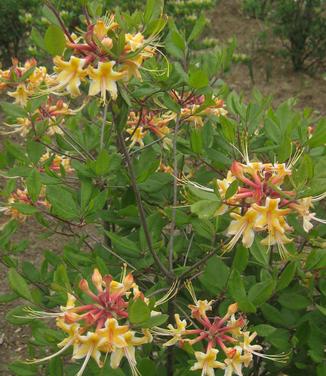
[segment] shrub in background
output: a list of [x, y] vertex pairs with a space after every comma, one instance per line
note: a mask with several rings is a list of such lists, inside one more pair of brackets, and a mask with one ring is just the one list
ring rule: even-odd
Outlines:
[[272, 4], [274, 0], [243, 0], [243, 5], [242, 3], [243, 11], [251, 17], [263, 19], [267, 16], [271, 9]]
[[294, 70], [306, 70], [313, 72], [319, 69], [325, 69], [326, 65], [326, 0], [268, 0], [264, 1], [254, 0], [243, 0], [243, 8], [246, 13], [253, 17], [260, 18], [266, 22], [267, 27], [271, 28], [276, 36], [280, 38], [285, 49], [286, 54], [291, 60]]
[[294, 70], [308, 69], [312, 70], [326, 67], [326, 0], [280, 0], [275, 2], [275, 6], [271, 15], [271, 19], [274, 24], [274, 31], [282, 40], [292, 62]]

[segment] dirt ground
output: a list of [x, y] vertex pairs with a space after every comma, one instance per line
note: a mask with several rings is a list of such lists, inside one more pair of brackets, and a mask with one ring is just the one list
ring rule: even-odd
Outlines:
[[[326, 81], [319, 76], [311, 77], [304, 73], [293, 73], [290, 62], [276, 55], [279, 45], [275, 40], [272, 44], [265, 43], [263, 47], [259, 41], [259, 35], [264, 29], [263, 22], [249, 18], [242, 14], [239, 4], [239, 0], [222, 0], [211, 15], [211, 27], [213, 36], [223, 42], [229, 40], [232, 36], [236, 36], [238, 43], [237, 52], [244, 53], [252, 58], [253, 65], [254, 83], [252, 80], [247, 66], [243, 64], [235, 65], [225, 79], [232, 89], [243, 93], [248, 98], [254, 87], [258, 88], [264, 95], [273, 95], [275, 105], [290, 97], [296, 97], [298, 101], [298, 108], [311, 107], [318, 113], [326, 115], [325, 103], [326, 99]], [[0, 305], [0, 376], [6, 376], [11, 374], [5, 369], [5, 364], [12, 360], [19, 358], [23, 359], [26, 353], [26, 343], [30, 334], [27, 329], [9, 325], [4, 319], [6, 312], [17, 303], [4, 305]], [[41, 253], [46, 249], [60, 250], [61, 246], [66, 240], [56, 237], [41, 240], [37, 237], [41, 229], [35, 222], [29, 222], [22, 226], [19, 232], [20, 239], [28, 239], [30, 243], [29, 251], [24, 254], [24, 259], [37, 263], [41, 261]], [[0, 264], [0, 294], [8, 292], [6, 268]], [[0, 135], [0, 144], [3, 139]], [[265, 79], [269, 75], [269, 80]]]
[[[210, 26], [212, 30], [212, 36], [224, 42], [235, 36], [237, 40], [237, 53], [243, 53], [247, 55], [251, 58], [253, 66], [253, 73], [254, 83], [250, 76], [248, 67], [244, 64], [237, 64], [232, 67], [230, 74], [227, 75], [225, 80], [231, 88], [238, 92], [241, 92], [248, 98], [255, 87], [265, 95], [273, 95], [275, 106], [290, 97], [297, 97], [297, 108], [311, 107], [322, 115], [326, 114], [325, 104], [326, 100], [326, 80], [319, 75], [312, 77], [305, 73], [299, 72], [293, 72], [291, 62], [287, 59], [280, 56], [281, 43], [267, 31], [263, 21], [247, 17], [243, 13], [241, 9], [241, 0], [220, 0], [216, 9], [211, 15], [211, 21]], [[265, 39], [262, 35], [266, 35]]]

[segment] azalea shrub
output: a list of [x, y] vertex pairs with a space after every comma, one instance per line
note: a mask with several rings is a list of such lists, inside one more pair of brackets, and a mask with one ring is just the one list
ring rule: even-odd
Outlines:
[[[1, 103], [4, 119], [0, 129], [5, 145], [0, 154], [0, 165], [3, 182], [1, 201], [0, 261], [8, 270], [8, 280], [11, 292], [0, 296], [0, 303], [14, 305], [5, 315], [9, 324], [29, 327], [30, 333], [26, 354], [7, 366], [12, 375], [203, 375], [324, 375], [325, 309], [325, 214], [326, 120], [308, 109], [298, 111], [292, 98], [274, 108], [270, 98], [255, 92], [249, 101], [231, 90], [222, 79], [229, 70], [234, 50], [234, 42], [203, 54], [194, 53], [190, 45], [200, 37], [205, 25], [201, 18], [188, 33], [179, 31], [178, 21], [164, 16], [163, 1], [148, 0], [144, 9], [131, 14], [104, 8], [101, 16], [83, 2], [84, 22], [77, 33], [70, 32], [53, 3], [46, 3], [53, 20], [42, 41], [52, 56], [50, 66], [42, 66], [32, 57], [25, 61], [12, 60], [12, 65], [0, 71], [0, 88], [6, 100]], [[41, 237], [60, 237], [60, 250], [43, 249], [33, 262], [23, 260], [32, 245], [17, 235], [25, 228], [35, 231], [35, 242]]]

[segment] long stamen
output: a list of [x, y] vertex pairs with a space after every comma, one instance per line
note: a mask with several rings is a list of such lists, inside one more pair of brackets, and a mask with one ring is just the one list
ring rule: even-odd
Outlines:
[[59, 355], [65, 351], [68, 348], [72, 345], [75, 339], [74, 337], [73, 339], [68, 342], [64, 347], [57, 352], [51, 355], [41, 359], [32, 360], [24, 362], [28, 364], [33, 364], [43, 362], [51, 359]]
[[86, 356], [82, 366], [78, 373], [77, 372], [76, 376], [82, 376], [83, 372], [84, 372], [88, 362], [90, 358], [94, 348], [94, 346], [92, 346], [89, 350]]
[[166, 294], [161, 298], [154, 304], [154, 307], [156, 307], [163, 304], [167, 302], [175, 296], [177, 296], [176, 295], [178, 291], [179, 280], [176, 279]]

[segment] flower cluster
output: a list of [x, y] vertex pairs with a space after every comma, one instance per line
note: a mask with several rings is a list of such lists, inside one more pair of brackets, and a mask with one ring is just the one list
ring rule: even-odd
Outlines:
[[[71, 50], [72, 54], [68, 62], [58, 55], [54, 59], [54, 69], [55, 73], [52, 77], [51, 92], [58, 92], [66, 91], [73, 97], [80, 96], [80, 84], [88, 77], [90, 82], [88, 95], [95, 96], [100, 93], [102, 100], [106, 102], [108, 92], [114, 101], [117, 97], [117, 81], [127, 81], [134, 77], [141, 79], [140, 69], [144, 61], [154, 55], [156, 49], [155, 45], [156, 33], [147, 38], [140, 32], [134, 33], [124, 33], [119, 24], [115, 20], [113, 15], [98, 19], [94, 24], [87, 18], [87, 30], [79, 37], [70, 34], [66, 35], [67, 39], [67, 48]], [[123, 39], [124, 46], [120, 46]]]
[[17, 189], [15, 192], [11, 193], [6, 203], [0, 206], [0, 214], [2, 211], [5, 215], [17, 220], [20, 222], [25, 222], [27, 215], [22, 212], [19, 207], [19, 204], [30, 205], [41, 207], [49, 208], [50, 204], [45, 198], [45, 191], [46, 190], [42, 189], [36, 202], [33, 202], [28, 193], [26, 188], [24, 189]]
[[128, 306], [139, 298], [147, 304], [150, 303], [140, 291], [131, 273], [127, 274], [125, 268], [120, 282], [115, 281], [111, 275], [102, 276], [96, 268], [92, 275], [92, 282], [97, 292], [92, 291], [86, 279], [80, 280], [79, 288], [90, 298], [90, 302], [83, 305], [76, 305], [76, 297], [69, 293], [66, 305], [61, 307], [61, 312], [55, 313], [40, 312], [29, 309], [30, 316], [37, 318], [56, 318], [56, 326], [65, 333], [66, 338], [57, 345], [61, 348], [57, 353], [42, 359], [29, 361], [32, 363], [36, 363], [48, 360], [64, 352], [68, 347], [73, 347], [72, 360], [85, 359], [77, 375], [82, 375], [90, 358], [94, 359], [99, 367], [103, 367], [102, 355], [106, 356], [110, 354], [110, 364], [113, 369], [118, 368], [123, 357], [128, 361], [133, 375], [139, 375], [136, 365], [135, 348], [152, 341], [152, 336], [148, 329], [139, 329], [140, 333], [137, 333], [128, 320]]
[[35, 133], [40, 129], [44, 128], [47, 135], [52, 136], [55, 134], [63, 135], [62, 127], [65, 121], [65, 116], [71, 116], [76, 114], [83, 108], [85, 104], [76, 109], [70, 109], [68, 104], [63, 101], [62, 99], [56, 100], [51, 96], [49, 96], [45, 103], [41, 104], [30, 117], [19, 117], [16, 119], [16, 123], [4, 123], [5, 126], [11, 130], [7, 131], [1, 131], [0, 134], [8, 134], [19, 133], [23, 137], [27, 136], [31, 130]]
[[170, 140], [164, 138], [172, 131], [168, 126], [170, 122], [176, 118], [176, 114], [172, 113], [173, 112], [162, 113], [159, 111], [148, 111], [144, 110], [139, 113], [133, 111], [129, 113], [129, 117], [127, 123], [128, 127], [126, 131], [129, 135], [127, 139], [131, 139], [130, 148], [137, 144], [142, 147], [144, 146], [143, 138], [145, 137], [149, 130], [159, 138], [164, 139], [163, 142], [167, 143], [166, 142]]
[[187, 343], [191, 346], [198, 344], [202, 344], [206, 352], [195, 351], [196, 362], [190, 370], [202, 370], [201, 376], [214, 376], [215, 369], [221, 369], [225, 371], [224, 375], [227, 376], [235, 375], [242, 376], [242, 367], [249, 367], [253, 359], [253, 355], [283, 362], [286, 360], [286, 355], [281, 354], [274, 356], [260, 353], [262, 346], [252, 343], [258, 333], [254, 332], [244, 331], [247, 323], [243, 316], [236, 317], [238, 307], [236, 303], [229, 306], [227, 312], [223, 317], [215, 316], [210, 316], [209, 312], [213, 310], [213, 301], [203, 300], [197, 300], [192, 284], [187, 281], [186, 286], [195, 304], [188, 305], [191, 311], [191, 316], [194, 321], [192, 325], [185, 320], [181, 320], [180, 315], [175, 313], [175, 326], [169, 324], [167, 329], [156, 328], [156, 333], [161, 336], [173, 337], [164, 344], [164, 346], [171, 346], [177, 344], [181, 347]]
[[43, 165], [39, 169], [39, 171], [42, 172], [47, 168], [52, 171], [57, 172], [61, 170], [63, 168], [66, 173], [69, 173], [73, 171], [73, 169], [71, 166], [71, 162], [69, 157], [61, 155], [56, 154], [52, 154], [48, 151], [42, 155], [40, 159], [40, 163]]
[[192, 124], [196, 127], [202, 127], [204, 124], [204, 119], [210, 116], [220, 117], [221, 116], [226, 116], [228, 113], [225, 107], [224, 101], [217, 97], [213, 97], [210, 104], [205, 104], [205, 98], [203, 95], [195, 96], [191, 93], [184, 93], [182, 95], [173, 91], [171, 95], [176, 98], [178, 102], [182, 104], [181, 113], [181, 120]]
[[[126, 131], [130, 135], [127, 140], [131, 139], [130, 148], [137, 144], [142, 147], [145, 145], [143, 140], [149, 130], [159, 138], [163, 140], [163, 145], [167, 147], [171, 144], [171, 140], [167, 137], [171, 132], [169, 125], [172, 121], [177, 119], [177, 113], [164, 109], [148, 111], [143, 109], [140, 111], [134, 111], [130, 112], [127, 124], [128, 127]], [[213, 98], [210, 104], [205, 104], [205, 98], [203, 95], [197, 96], [192, 93], [185, 92], [181, 94], [173, 90], [170, 94], [171, 98], [178, 103], [181, 107], [179, 119], [179, 123], [186, 123], [194, 125], [196, 127], [202, 127], [206, 118], [210, 116], [226, 116], [228, 112], [225, 108], [224, 101], [216, 97]]]
[[[306, 232], [310, 231], [313, 226], [311, 220], [326, 223], [323, 219], [317, 218], [315, 213], [310, 212], [314, 202], [323, 199], [326, 195], [322, 194], [316, 197], [296, 198], [296, 192], [283, 189], [283, 185], [286, 177], [291, 176], [293, 163], [286, 164], [254, 162], [241, 163], [234, 160], [225, 180], [216, 179], [217, 187], [222, 203], [215, 214], [221, 215], [229, 211], [232, 220], [226, 232], [228, 236], [233, 236], [224, 248], [225, 252], [230, 251], [242, 236], [242, 244], [248, 248], [252, 246], [256, 233], [267, 233], [267, 236], [260, 242], [269, 248], [274, 244], [278, 248], [281, 258], [289, 258], [289, 253], [284, 245], [292, 241], [288, 234], [293, 230], [287, 222], [287, 215], [293, 213], [303, 218], [303, 227]], [[226, 197], [229, 187], [237, 181], [239, 186], [231, 197]]]
[[28, 59], [22, 67], [17, 59], [12, 59], [12, 67], [7, 70], [0, 70], [0, 91], [9, 89], [13, 90], [6, 93], [15, 99], [15, 103], [24, 106], [26, 105], [28, 100], [38, 92], [42, 83], [46, 82], [50, 79], [45, 66], [37, 66], [37, 61], [34, 59]]

